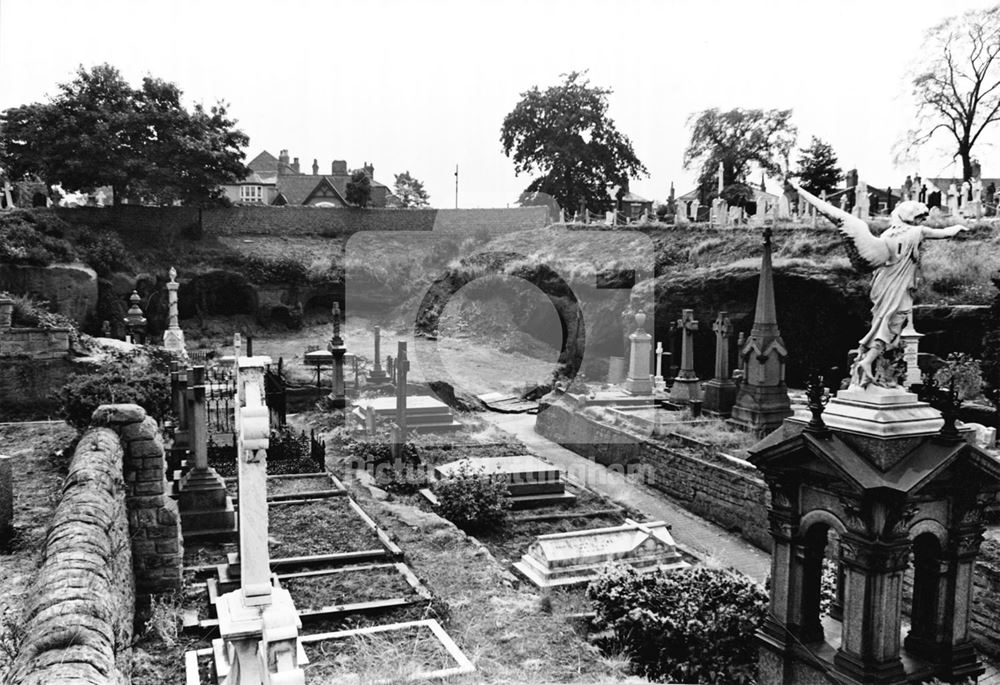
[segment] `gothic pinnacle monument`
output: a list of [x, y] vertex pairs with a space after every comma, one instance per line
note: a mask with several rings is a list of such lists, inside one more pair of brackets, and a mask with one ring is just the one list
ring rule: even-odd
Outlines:
[[787, 353], [777, 322], [774, 292], [771, 252], [771, 228], [767, 226], [764, 230], [764, 245], [754, 322], [750, 334], [738, 352], [744, 379], [738, 390], [735, 404], [732, 409], [731, 421], [743, 428], [761, 436], [780, 426], [784, 419], [792, 414], [785, 379], [785, 360]]

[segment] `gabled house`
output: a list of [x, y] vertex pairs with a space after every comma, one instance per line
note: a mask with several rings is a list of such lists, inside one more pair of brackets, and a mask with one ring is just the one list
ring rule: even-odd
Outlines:
[[[347, 207], [346, 188], [351, 176], [345, 160], [332, 161], [330, 174], [320, 174], [318, 162], [314, 159], [310, 175], [301, 171], [299, 158], [289, 159], [288, 150], [282, 150], [277, 158], [264, 150], [248, 163], [250, 174], [239, 182], [223, 186], [224, 195], [235, 204], [292, 205], [303, 205], [327, 207]], [[387, 186], [374, 180], [374, 167], [367, 163], [362, 167], [371, 182], [371, 207], [386, 207], [387, 199], [390, 194]]]

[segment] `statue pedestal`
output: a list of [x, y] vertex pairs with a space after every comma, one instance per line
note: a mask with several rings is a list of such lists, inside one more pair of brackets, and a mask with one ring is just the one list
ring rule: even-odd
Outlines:
[[179, 352], [186, 352], [183, 329], [177, 328], [168, 328], [163, 335], [163, 347], [168, 350]]
[[917, 395], [900, 388], [884, 388], [872, 385], [864, 389], [855, 387], [839, 391], [837, 397], [832, 399], [823, 415], [824, 420], [829, 428], [870, 436], [893, 437], [931, 435], [937, 433], [943, 424], [940, 413], [928, 404], [917, 399]]

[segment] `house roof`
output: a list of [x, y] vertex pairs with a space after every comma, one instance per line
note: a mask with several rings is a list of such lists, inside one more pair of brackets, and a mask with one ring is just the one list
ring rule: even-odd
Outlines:
[[[946, 194], [951, 183], [955, 184], [956, 188], [960, 188], [962, 184], [962, 179], [954, 177], [939, 177], [935, 178], [926, 178], [922, 179], [922, 183], [927, 185], [929, 190], [937, 189]], [[996, 188], [1000, 188], [1000, 178], [988, 178], [982, 177], [981, 181], [984, 189], [992, 183]]]
[[301, 175], [280, 175], [277, 180], [277, 190], [287, 204], [294, 205], [306, 204], [311, 197], [318, 194], [325, 195], [321, 189], [329, 188], [335, 196], [342, 204], [346, 204], [344, 197], [345, 191], [338, 187], [331, 178], [325, 176]]

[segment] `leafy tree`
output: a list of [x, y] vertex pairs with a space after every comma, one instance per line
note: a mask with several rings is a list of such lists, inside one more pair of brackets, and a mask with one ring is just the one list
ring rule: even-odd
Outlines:
[[972, 179], [973, 170], [972, 148], [990, 124], [1000, 121], [1000, 19], [1000, 5], [989, 9], [971, 11], [949, 18], [928, 31], [918, 57], [912, 65], [912, 92], [917, 105], [914, 130], [908, 132], [902, 149], [909, 153], [927, 142], [940, 133], [944, 133], [953, 138], [957, 148], [955, 156], [961, 159], [964, 180]]
[[781, 162], [788, 166], [788, 157], [798, 131], [790, 121], [792, 110], [733, 109], [725, 112], [712, 108], [692, 115], [689, 120], [692, 130], [691, 140], [684, 157], [684, 167], [688, 168], [695, 163], [700, 164], [699, 186], [703, 203], [717, 196], [718, 165], [722, 161], [724, 187], [737, 183], [745, 184], [753, 163], [768, 173], [779, 176], [782, 171]]
[[184, 202], [199, 203], [220, 198], [219, 185], [244, 177], [248, 171], [242, 162], [248, 138], [228, 115], [225, 104], [220, 103], [207, 110], [199, 103], [189, 112], [180, 102], [182, 93], [176, 85], [147, 75], [140, 88], [133, 89], [115, 68], [105, 63], [87, 70], [80, 66], [73, 82], [59, 84], [57, 94], [46, 103], [34, 103], [6, 109], [0, 116], [0, 161], [15, 178], [34, 173], [50, 184], [60, 183], [65, 189], [87, 191], [106, 184], [113, 188], [115, 205], [131, 194], [156, 203]]
[[798, 168], [792, 175], [800, 179], [800, 185], [809, 192], [819, 197], [824, 190], [828, 192], [834, 189], [843, 178], [843, 173], [839, 167], [837, 158], [831, 146], [817, 137], [813, 136], [810, 146], [806, 148], [800, 148], [801, 155], [798, 161]]
[[429, 205], [429, 195], [425, 190], [422, 182], [412, 177], [408, 171], [395, 175], [394, 193], [400, 200], [403, 207], [424, 207]]
[[358, 207], [366, 207], [370, 205], [371, 201], [371, 180], [363, 169], [353, 170], [350, 179], [346, 185], [345, 193], [347, 202]]
[[646, 169], [636, 156], [630, 140], [616, 129], [614, 122], [607, 115], [609, 89], [592, 86], [584, 73], [572, 72], [563, 76], [564, 82], [540, 92], [537, 86], [521, 94], [521, 100], [504, 119], [501, 131], [501, 141], [504, 154], [513, 159], [516, 173], [541, 174], [527, 186], [525, 193], [532, 197], [539, 193], [550, 195], [569, 213], [575, 212], [582, 201], [590, 211], [604, 211], [609, 203], [608, 192], [610, 186], [625, 186], [629, 180], [647, 174]]

